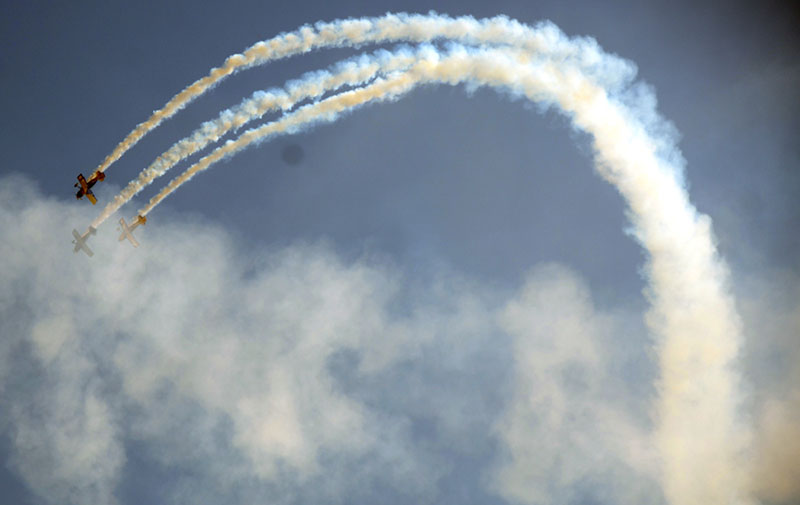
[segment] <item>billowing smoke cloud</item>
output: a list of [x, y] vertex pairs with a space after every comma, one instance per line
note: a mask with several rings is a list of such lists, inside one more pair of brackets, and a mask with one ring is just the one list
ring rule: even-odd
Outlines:
[[746, 349], [745, 362], [753, 393], [755, 435], [754, 440], [753, 491], [764, 503], [786, 505], [800, 502], [800, 381], [800, 281], [795, 272], [766, 269], [757, 276], [753, 275], [740, 279], [737, 285], [737, 297], [745, 325], [745, 332], [749, 337]]
[[[450, 273], [422, 285], [409, 285], [399, 267], [369, 257], [346, 262], [323, 245], [297, 245], [267, 253], [247, 251], [217, 227], [163, 215], [140, 248], [119, 247], [113, 233], [93, 236], [94, 259], [71, 253], [65, 228], [88, 212], [83, 206], [45, 198], [30, 188], [33, 182], [16, 176], [0, 180], [0, 231], [15, 238], [0, 245], [4, 260], [0, 269], [2, 394], [0, 419], [11, 446], [10, 466], [45, 503], [140, 503], [132, 485], [148, 488], [162, 503], [409, 503], [464, 503], [466, 495], [481, 503], [521, 493], [514, 483], [483, 486], [498, 459], [498, 438], [514, 452], [502, 465], [503, 478], [525, 470], [527, 446], [511, 447], [531, 416], [549, 419], [541, 428], [571, 434], [572, 439], [535, 448], [543, 462], [562, 459], [570, 465], [544, 465], [535, 495], [555, 501], [564, 496], [593, 496], [605, 504], [610, 497], [639, 496], [641, 486], [658, 487], [651, 474], [638, 468], [643, 457], [637, 449], [620, 449], [616, 435], [596, 439], [591, 419], [614, 422], [619, 435], [640, 437], [646, 428], [647, 399], [621, 385], [613, 371], [641, 357], [645, 351], [637, 314], [602, 313], [589, 304], [584, 282], [563, 267], [544, 267], [533, 274], [519, 295], [501, 292]], [[529, 403], [524, 391], [539, 391], [540, 396], [565, 407], [554, 413], [547, 402]], [[634, 328], [636, 346], [621, 345], [622, 328]], [[604, 465], [571, 464], [603, 456]], [[448, 494], [446, 485], [455, 478], [460, 488]], [[598, 391], [602, 383], [614, 387], [615, 393]], [[581, 392], [585, 379], [598, 382]], [[570, 421], [578, 413], [586, 422]], [[546, 378], [540, 385], [532, 374]]]
[[[44, 503], [300, 503], [434, 503], [497, 502], [499, 495], [512, 503], [662, 503], [648, 411], [654, 392], [655, 363], [647, 362], [648, 340], [638, 314], [595, 308], [586, 284], [573, 272], [553, 264], [534, 268], [516, 295], [450, 275], [410, 288], [397, 267], [368, 258], [346, 262], [322, 245], [298, 245], [268, 253], [248, 252], [218, 228], [164, 214], [138, 250], [118, 246], [114, 234], [97, 234], [94, 259], [71, 254], [66, 229], [89, 213], [85, 207], [42, 197], [22, 176], [0, 179], [0, 232], [13, 239], [0, 243], [0, 392], [0, 427], [12, 451], [7, 464]], [[740, 298], [749, 339], [751, 368], [765, 400], [759, 409], [754, 490], [767, 503], [790, 504], [796, 502], [796, 405], [797, 308], [792, 289], [777, 289], [771, 280]], [[780, 366], [763, 354], [777, 352], [788, 358]], [[145, 501], [132, 489], [150, 489]], [[455, 475], [461, 488], [447, 489]], [[632, 376], [624, 370], [645, 366]]]
[[[797, 420], [800, 416], [800, 389], [796, 388], [783, 398], [771, 398], [765, 402], [758, 424], [758, 437], [756, 443], [757, 450], [753, 485], [755, 494], [771, 503], [790, 504], [800, 500], [800, 431]], [[800, 378], [796, 377], [791, 381], [797, 385]]]
[[[521, 294], [504, 308], [499, 322], [512, 337], [517, 365], [513, 401], [496, 428], [507, 449], [507, 459], [497, 472], [495, 484], [498, 491], [520, 503], [560, 503], [585, 502], [591, 493], [582, 496], [566, 483], [581, 481], [599, 488], [602, 481], [615, 481], [633, 473], [632, 469], [639, 473], [636, 482], [630, 485], [604, 491], [604, 503], [663, 503], [663, 497], [655, 484], [658, 473], [657, 456], [649, 438], [651, 428], [647, 419], [621, 415], [620, 402], [629, 396], [618, 394], [627, 387], [608, 367], [621, 336], [634, 329], [619, 324], [629, 318], [614, 317], [595, 309], [587, 288], [575, 274], [557, 265], [542, 265], [530, 273]], [[555, 498], [552, 489], [559, 489]]]

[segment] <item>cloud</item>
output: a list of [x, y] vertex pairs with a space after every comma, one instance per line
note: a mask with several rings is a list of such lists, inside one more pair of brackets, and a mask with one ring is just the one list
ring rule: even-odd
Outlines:
[[800, 498], [800, 430], [797, 421], [800, 417], [800, 388], [796, 388], [789, 397], [781, 399], [771, 399], [766, 402], [758, 421], [759, 431], [754, 478], [754, 487], [756, 494], [771, 503], [796, 503]]
[[648, 434], [652, 429], [646, 421], [646, 416], [634, 416], [619, 403], [627, 397], [619, 392], [625, 388], [617, 375], [624, 364], [635, 360], [635, 354], [614, 351], [622, 343], [618, 335], [636, 323], [619, 314], [602, 313], [595, 308], [586, 285], [572, 272], [558, 265], [542, 265], [531, 272], [519, 296], [509, 302], [502, 312], [501, 324], [514, 338], [515, 368], [515, 389], [511, 404], [495, 428], [506, 447], [507, 457], [496, 476], [496, 485], [499, 492], [518, 503], [563, 503], [582, 502], [581, 493], [595, 492], [594, 503], [664, 503], [656, 482], [656, 455]]
[[788, 504], [800, 502], [800, 381], [800, 280], [793, 271], [763, 267], [758, 275], [741, 275], [737, 291], [740, 308], [748, 337], [747, 350], [743, 362], [749, 379], [755, 436], [753, 454], [752, 486], [757, 497], [770, 504]]
[[[272, 250], [252, 250], [214, 224], [171, 214], [166, 208], [136, 232], [143, 246], [134, 250], [105, 228], [92, 238], [93, 259], [70, 252], [69, 229], [90, 219], [90, 207], [44, 197], [22, 176], [0, 178], [0, 229], [7, 239], [0, 243], [0, 392], [0, 425], [9, 441], [8, 464], [41, 503], [309, 503], [588, 503], [662, 503], [651, 416], [657, 370], [641, 313], [622, 307], [599, 310], [579, 273], [553, 263], [534, 267], [516, 292], [509, 292], [442, 268], [436, 278], [414, 281], [388, 259], [365, 252], [358, 260], [344, 260], [323, 243], [299, 244]], [[770, 342], [748, 349], [754, 385], [770, 395], [757, 410], [762, 434], [759, 494], [779, 502], [797, 494], [785, 462], [797, 457], [790, 444], [780, 443], [794, 428], [798, 400], [784, 384], [791, 367], [767, 375]], [[757, 291], [741, 305], [744, 323], [772, 328], [780, 345], [797, 350], [788, 334], [796, 327], [796, 307], [783, 304], [783, 318], [769, 319], [778, 307]]]
[[78, 293], [85, 282], [75, 264], [57, 260], [55, 255], [66, 251], [47, 246], [53, 239], [63, 206], [41, 197], [25, 186], [31, 182], [19, 177], [6, 177], [0, 186], [0, 228], [9, 240], [4, 240], [0, 248], [4, 263], [0, 276], [3, 344], [1, 361], [4, 399], [3, 425], [8, 426], [10, 438], [15, 450], [9, 461], [40, 496], [50, 502], [86, 503], [97, 502], [115, 503], [113, 491], [125, 459], [118, 433], [118, 424], [96, 361], [83, 348], [82, 327], [78, 318], [91, 307], [81, 305]]

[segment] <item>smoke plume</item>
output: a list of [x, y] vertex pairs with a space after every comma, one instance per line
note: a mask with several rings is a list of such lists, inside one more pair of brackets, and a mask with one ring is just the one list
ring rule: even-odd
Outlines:
[[[665, 492], [672, 504], [745, 503], [749, 433], [736, 413], [740, 404], [738, 375], [734, 367], [741, 343], [739, 322], [727, 284], [727, 271], [716, 250], [708, 216], [700, 215], [689, 202], [682, 184], [682, 161], [666, 126], [654, 110], [655, 101], [645, 88], [633, 86], [627, 91], [608, 92], [578, 66], [563, 62], [531, 60], [527, 53], [505, 49], [470, 49], [454, 46], [445, 56], [432, 52], [404, 72], [394, 73], [367, 86], [308, 105], [278, 121], [247, 132], [208, 155], [174, 180], [140, 212], [144, 215], [181, 184], [219, 160], [280, 131], [295, 131], [305, 124], [335, 120], [339, 113], [372, 101], [395, 99], [421, 83], [437, 82], [497, 87], [539, 103], [556, 105], [573, 120], [574, 127], [592, 134], [598, 173], [618, 188], [628, 204], [636, 238], [650, 254], [646, 269], [649, 285], [647, 294], [652, 304], [647, 323], [658, 339], [661, 372], [656, 441], [663, 459]], [[611, 76], [611, 82], [620, 82], [625, 76]]]

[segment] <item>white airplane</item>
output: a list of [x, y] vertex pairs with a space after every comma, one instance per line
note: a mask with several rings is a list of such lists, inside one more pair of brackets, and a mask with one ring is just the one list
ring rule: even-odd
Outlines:
[[147, 219], [143, 216], [139, 215], [133, 223], [129, 227], [122, 217], [119, 222], [120, 226], [119, 230], [122, 232], [119, 238], [120, 242], [126, 239], [130, 241], [133, 247], [138, 247], [139, 243], [133, 236], [132, 232], [137, 226], [145, 224]]
[[77, 232], [74, 228], [72, 232], [75, 239], [71, 242], [75, 245], [74, 249], [74, 253], [76, 253], [80, 250], [83, 250], [89, 257], [93, 256], [93, 253], [86, 243], [90, 235], [94, 235], [96, 232], [96, 228], [89, 226], [88, 230], [82, 235]]

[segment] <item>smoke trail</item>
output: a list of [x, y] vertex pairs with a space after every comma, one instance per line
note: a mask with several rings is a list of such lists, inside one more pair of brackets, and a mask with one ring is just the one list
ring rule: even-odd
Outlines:
[[431, 50], [423, 47], [414, 52], [411, 48], [404, 47], [392, 52], [381, 50], [371, 56], [363, 55], [334, 65], [333, 72], [327, 71], [311, 72], [292, 82], [284, 89], [275, 89], [257, 92], [234, 107], [221, 112], [216, 119], [203, 124], [189, 136], [177, 142], [145, 169], [108, 203], [104, 209], [93, 222], [91, 226], [97, 228], [115, 212], [154, 180], [165, 173], [176, 164], [214, 142], [229, 132], [237, 130], [249, 122], [277, 109], [287, 111], [303, 100], [317, 98], [330, 91], [346, 86], [362, 85], [380, 74], [404, 69], [422, 57], [422, 53]]
[[[424, 46], [416, 53], [417, 61], [404, 72], [394, 71], [391, 76], [385, 79], [379, 79], [374, 83], [365, 87], [341, 93], [316, 103], [304, 106], [278, 120], [247, 131], [235, 140], [230, 140], [199, 161], [173, 180], [155, 196], [139, 211], [139, 215], [145, 216], [168, 196], [198, 173], [207, 169], [215, 163], [256, 143], [262, 142], [273, 136], [283, 133], [293, 133], [320, 122], [331, 122], [336, 120], [342, 112], [350, 111], [369, 102], [395, 100], [418, 85], [427, 82], [443, 82], [447, 74], [456, 72], [449, 67], [469, 65], [468, 60], [474, 59], [462, 46], [454, 46], [449, 56], [442, 57], [432, 46]], [[519, 64], [532, 62], [530, 55], [521, 51], [509, 49], [503, 52], [495, 51], [483, 51], [476, 54], [502, 56], [507, 58], [513, 53], [515, 61]], [[457, 84], [463, 78], [455, 77], [451, 84]], [[503, 81], [496, 81], [494, 85], [501, 85]]]
[[155, 196], [139, 211], [139, 215], [145, 216], [163, 200], [199, 172], [204, 171], [215, 163], [242, 150], [255, 143], [261, 142], [280, 133], [292, 133], [298, 131], [300, 127], [307, 127], [312, 124], [324, 121], [331, 122], [338, 118], [340, 113], [377, 100], [383, 101], [395, 99], [409, 91], [417, 84], [411, 72], [397, 74], [386, 79], [380, 78], [373, 83], [357, 90], [344, 92], [314, 104], [305, 106], [279, 120], [248, 131], [235, 140], [230, 140], [199, 161], [173, 180]]
[[321, 121], [333, 121], [341, 113], [372, 101], [395, 99], [420, 84], [434, 82], [497, 87], [545, 104], [555, 104], [571, 118], [575, 127], [592, 134], [598, 173], [614, 185], [626, 199], [637, 239], [649, 253], [647, 294], [652, 304], [646, 322], [658, 339], [661, 370], [658, 424], [655, 441], [663, 457], [664, 489], [671, 504], [683, 505], [748, 503], [745, 454], [749, 440], [748, 431], [737, 417], [739, 378], [733, 365], [741, 344], [739, 321], [727, 285], [727, 269], [717, 254], [708, 216], [698, 214], [681, 186], [682, 160], [670, 137], [662, 132], [667, 129], [653, 109], [655, 101], [640, 88], [613, 95], [586, 76], [584, 70], [569, 62], [533, 61], [524, 53], [503, 49], [469, 50], [455, 47], [441, 58], [430, 55], [403, 73], [397, 73], [363, 88], [349, 91], [302, 108], [278, 121], [250, 130], [211, 153], [173, 181], [140, 212], [145, 214], [184, 182], [221, 159], [279, 132], [290, 132]]
[[[469, 44], [509, 44], [535, 52], [546, 48], [559, 58], [582, 57], [584, 65], [590, 66], [599, 63], [602, 53], [592, 39], [565, 41], [559, 29], [549, 22], [543, 22], [532, 28], [503, 16], [480, 20], [467, 16], [455, 18], [432, 13], [428, 15], [388, 14], [382, 17], [341, 20], [317, 23], [313, 26], [306, 25], [293, 32], [281, 34], [269, 40], [256, 43], [242, 53], [229, 56], [221, 67], [213, 68], [208, 75], [196, 81], [176, 95], [144, 122], [140, 124], [120, 142], [96, 169], [94, 173], [104, 171], [150, 131], [225, 78], [240, 70], [325, 47], [358, 46], [371, 43], [383, 43], [396, 41], [425, 42], [437, 39], [450, 39]], [[607, 56], [603, 61], [604, 65], [616, 64]]]

